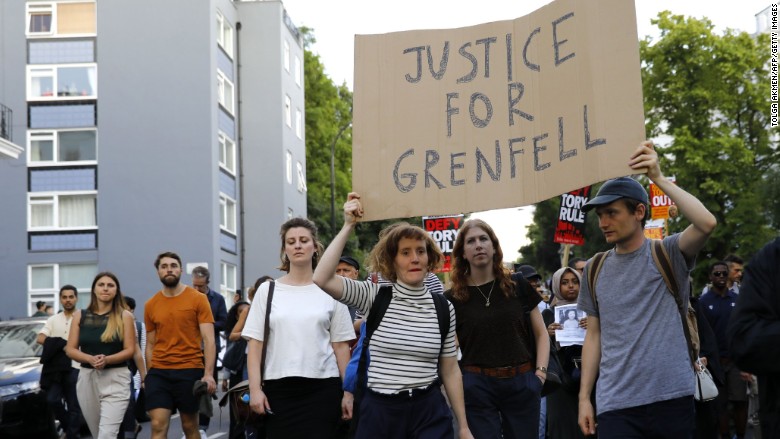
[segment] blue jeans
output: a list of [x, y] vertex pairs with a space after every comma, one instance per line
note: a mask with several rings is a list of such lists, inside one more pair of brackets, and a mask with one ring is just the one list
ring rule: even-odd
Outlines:
[[[60, 421], [68, 439], [76, 439], [80, 438], [81, 412], [76, 393], [76, 384], [78, 377], [79, 370], [73, 367], [71, 372], [64, 374], [63, 382], [54, 382], [46, 391], [46, 396], [47, 402], [54, 412], [56, 418]], [[65, 403], [63, 406], [63, 399]]]
[[622, 409], [605, 412], [597, 416], [598, 429], [597, 433], [600, 439], [608, 439], [612, 438], [627, 439], [689, 439], [693, 437], [695, 423], [694, 404], [693, 396], [688, 396]]
[[531, 371], [509, 378], [498, 378], [490, 377], [463, 370], [463, 377], [464, 395], [468, 425], [475, 438], [480, 439], [491, 439], [534, 438], [538, 437], [540, 418], [540, 395], [542, 384], [538, 377]]

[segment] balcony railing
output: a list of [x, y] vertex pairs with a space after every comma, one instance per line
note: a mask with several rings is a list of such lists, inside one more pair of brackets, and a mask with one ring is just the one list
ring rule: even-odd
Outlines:
[[12, 139], [13, 113], [11, 109], [1, 104], [0, 105], [0, 137], [9, 141]]

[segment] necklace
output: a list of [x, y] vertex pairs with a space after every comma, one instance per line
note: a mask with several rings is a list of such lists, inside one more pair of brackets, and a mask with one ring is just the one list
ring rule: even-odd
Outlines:
[[479, 292], [483, 297], [486, 300], [485, 307], [489, 307], [490, 305], [490, 298], [492, 294], [493, 289], [495, 285], [495, 278], [491, 284], [491, 287], [489, 292], [487, 296], [483, 293], [481, 289], [476, 284], [475, 286]]

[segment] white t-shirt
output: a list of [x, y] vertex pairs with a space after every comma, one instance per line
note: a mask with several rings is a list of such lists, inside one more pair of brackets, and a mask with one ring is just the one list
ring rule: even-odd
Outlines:
[[[73, 314], [67, 317], [63, 311], [49, 317], [46, 322], [40, 333], [48, 337], [58, 337], [63, 338], [67, 342], [73, 318]], [[72, 361], [72, 367], [76, 368], [80, 368], [80, 364], [76, 361]]]
[[[271, 307], [268, 347], [263, 380], [270, 380], [288, 377], [327, 378], [340, 376], [334, 352], [331, 343], [351, 340], [355, 338], [355, 334], [348, 308], [334, 299], [315, 285], [293, 286], [276, 281], [275, 289]], [[265, 282], [259, 288], [250, 308], [242, 335], [246, 339], [253, 339], [263, 341], [265, 317], [269, 282]]]

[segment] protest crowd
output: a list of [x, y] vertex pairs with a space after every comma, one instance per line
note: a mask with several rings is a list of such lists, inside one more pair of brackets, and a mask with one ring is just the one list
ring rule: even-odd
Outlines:
[[732, 254], [709, 266], [709, 282], [700, 295], [690, 276], [698, 254], [717, 225], [714, 216], [693, 196], [663, 176], [653, 143], [644, 141], [629, 157], [630, 166], [660, 188], [691, 223], [683, 232], [657, 240], [647, 239], [643, 231], [649, 208], [647, 191], [637, 180], [625, 176], [606, 181], [595, 196], [580, 206], [584, 212], [594, 211], [610, 251], [570, 261], [545, 281], [532, 265], [517, 265], [512, 272], [504, 267], [502, 245], [490, 224], [476, 218], [461, 223], [452, 249], [450, 276], [446, 289], [434, 273], [445, 259], [437, 242], [423, 228], [400, 221], [384, 229], [365, 263], [369, 277], [359, 280], [360, 262], [342, 252], [364, 214], [360, 193], [350, 193], [344, 205], [344, 225], [325, 249], [313, 222], [304, 218], [289, 219], [280, 228], [280, 278], [260, 277], [244, 297], [238, 293], [229, 312], [222, 296], [209, 288], [210, 272], [202, 265], [192, 270], [192, 286], [182, 283], [182, 259], [174, 252], [159, 253], [153, 263], [163, 287], [144, 304], [143, 322], [134, 319], [135, 301], [123, 294], [116, 274], [102, 271], [93, 280], [89, 307], [76, 310], [77, 289], [67, 284], [59, 290], [63, 312], [49, 317], [37, 340], [44, 346], [42, 385], [67, 438], [77, 438], [82, 415], [94, 438], [137, 437], [142, 421], [149, 420], [152, 438], [165, 438], [176, 411], [186, 438], [205, 438], [219, 381], [216, 357], [223, 331], [228, 345], [223, 361], [223, 402], [231, 412], [229, 438], [579, 438], [744, 438], [750, 422], [754, 437], [780, 438], [780, 386], [774, 342], [780, 332], [778, 271], [780, 239], [766, 245], [749, 264]]

